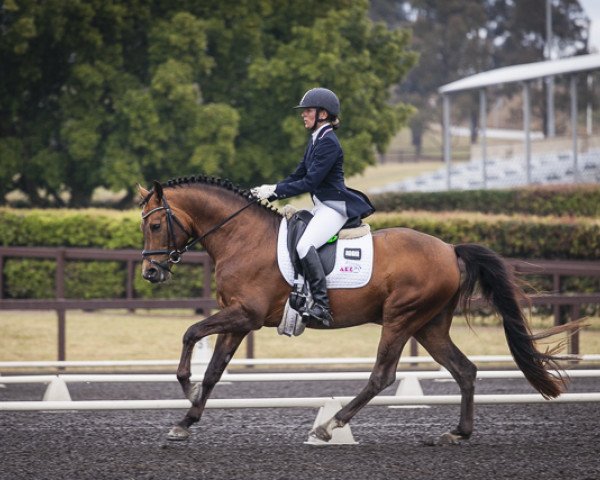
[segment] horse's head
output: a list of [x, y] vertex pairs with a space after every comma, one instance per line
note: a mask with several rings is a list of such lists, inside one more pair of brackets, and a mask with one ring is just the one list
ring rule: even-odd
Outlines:
[[170, 265], [178, 263], [181, 259], [181, 255], [186, 249], [186, 243], [192, 235], [189, 217], [179, 210], [172, 198], [170, 205], [166, 198], [161, 184], [155, 181], [152, 189], [149, 191], [140, 186], [139, 190], [142, 197], [142, 220], [141, 227], [144, 237], [144, 243], [142, 271], [143, 278], [153, 283], [164, 282], [171, 277]]

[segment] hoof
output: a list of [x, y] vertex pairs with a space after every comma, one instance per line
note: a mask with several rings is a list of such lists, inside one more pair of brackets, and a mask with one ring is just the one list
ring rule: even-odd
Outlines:
[[172, 428], [167, 435], [167, 439], [171, 441], [185, 441], [192, 435], [189, 429], [177, 425]]
[[437, 437], [431, 437], [425, 440], [424, 444], [428, 446], [438, 446], [455, 445], [459, 445], [463, 437], [449, 432], [447, 432]]
[[309, 433], [309, 436], [315, 439], [320, 440], [324, 442], [328, 442], [330, 441], [332, 437], [323, 426], [318, 426]]

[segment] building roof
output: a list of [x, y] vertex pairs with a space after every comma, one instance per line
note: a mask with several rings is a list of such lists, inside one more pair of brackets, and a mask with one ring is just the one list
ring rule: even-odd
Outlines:
[[447, 84], [440, 87], [438, 91], [443, 94], [482, 88], [489, 86], [536, 79], [557, 75], [600, 69], [600, 54], [591, 54], [553, 60], [510, 66], [479, 73]]

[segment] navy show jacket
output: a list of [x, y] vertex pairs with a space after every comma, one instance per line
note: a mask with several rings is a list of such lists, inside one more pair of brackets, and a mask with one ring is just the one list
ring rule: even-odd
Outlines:
[[359, 191], [347, 187], [344, 182], [343, 163], [343, 153], [340, 143], [331, 126], [327, 125], [320, 131], [314, 144], [311, 136], [302, 160], [294, 172], [276, 185], [275, 194], [278, 199], [286, 198], [306, 193], [313, 195], [326, 205], [351, 219], [356, 217], [363, 218], [374, 212], [374, 208], [365, 194]]

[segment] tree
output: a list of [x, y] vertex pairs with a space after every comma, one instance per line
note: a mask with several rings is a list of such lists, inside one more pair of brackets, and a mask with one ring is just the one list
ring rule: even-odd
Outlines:
[[[259, 59], [251, 65], [249, 70], [250, 88], [253, 96], [260, 96], [265, 90], [271, 93], [262, 101], [265, 114], [277, 120], [287, 138], [280, 144], [268, 145], [264, 154], [275, 159], [276, 163], [272, 165], [256, 162], [261, 169], [256, 173], [266, 179], [271, 179], [286, 173], [297, 163], [307, 138], [296, 113], [289, 108], [296, 104], [307, 89], [321, 85], [334, 90], [339, 96], [342, 106], [342, 126], [340, 136], [346, 155], [345, 170], [351, 174], [362, 171], [366, 165], [374, 163], [375, 149], [383, 151], [394, 134], [406, 121], [410, 110], [405, 104], [389, 104], [389, 87], [402, 79], [415, 60], [414, 55], [406, 51], [409, 37], [405, 31], [390, 31], [382, 25], [373, 25], [366, 15], [366, 4], [353, 2], [352, 6], [338, 12], [334, 9], [314, 21], [313, 25], [295, 27], [293, 38], [288, 42], [280, 44], [271, 57]], [[259, 122], [263, 112], [255, 121]], [[272, 170], [261, 170], [266, 166]], [[252, 145], [259, 143], [257, 138]]]
[[[0, 61], [3, 66], [0, 88], [0, 196], [17, 187], [26, 194], [33, 205], [61, 204], [86, 206], [98, 186], [127, 191], [130, 200], [137, 182], [201, 173], [220, 175], [248, 185], [282, 178], [298, 160], [306, 135], [291, 109], [306, 89], [320, 84], [336, 90], [342, 100], [343, 126], [339, 133], [347, 153], [349, 173], [356, 172], [374, 161], [374, 149], [382, 150], [405, 119], [410, 108], [388, 103], [389, 87], [400, 82], [415, 60], [407, 49], [409, 34], [373, 24], [368, 18], [368, 1], [330, 1], [255, 0], [244, 2], [229, 0], [140, 0], [133, 2], [126, 0], [6, 0], [0, 10]], [[316, 17], [305, 12], [320, 12]]]
[[63, 193], [68, 192], [71, 206], [87, 206], [95, 188], [102, 185], [116, 189], [124, 188], [131, 193], [136, 182], [159, 175], [174, 175], [181, 166], [192, 166], [213, 173], [220, 158], [232, 154], [237, 127], [237, 116], [234, 109], [224, 104], [203, 105], [197, 78], [210, 70], [212, 61], [205, 52], [205, 23], [184, 12], [176, 12], [169, 17], [169, 5], [160, 6], [160, 2], [136, 2], [95, 0], [62, 2], [29, 1], [8, 1], [4, 3], [1, 20], [3, 40], [0, 50], [0, 60], [10, 73], [0, 81], [1, 114], [0, 127], [0, 151], [4, 177], [26, 194], [34, 205], [42, 205], [52, 201], [63, 205]]

